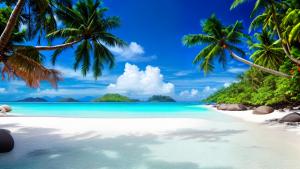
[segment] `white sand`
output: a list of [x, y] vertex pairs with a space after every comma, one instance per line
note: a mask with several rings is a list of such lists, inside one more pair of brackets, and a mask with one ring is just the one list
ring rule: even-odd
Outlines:
[[279, 129], [270, 129], [266, 127], [229, 118], [228, 120], [222, 116], [207, 120], [198, 118], [133, 118], [123, 119], [95, 118], [72, 118], [50, 117], [0, 117], [0, 128], [11, 130], [16, 143], [14, 151], [8, 154], [0, 155], [0, 168], [22, 169], [26, 168], [35, 169], [51, 169], [55, 168], [64, 169], [81, 169], [85, 168], [94, 169], [111, 169], [115, 168], [144, 169], [177, 169], [181, 168], [198, 169], [206, 168], [213, 169], [257, 169], [262, 168], [291, 169], [298, 169], [300, 164], [299, 158], [300, 154], [300, 149], [298, 145], [300, 139], [293, 134]]
[[[279, 119], [283, 117], [288, 114], [292, 113], [293, 112], [298, 112], [296, 111], [290, 111], [280, 112], [277, 110], [276, 109], [273, 113], [262, 115], [252, 114], [253, 110], [239, 111], [229, 111], [217, 110], [215, 107], [208, 105], [206, 107], [213, 110], [233, 117], [238, 118], [244, 121], [249, 122], [263, 124], [261, 123], [266, 123], [266, 121], [274, 119]], [[300, 127], [296, 127], [290, 128], [287, 127], [286, 129], [290, 131], [293, 131], [300, 135]]]
[[161, 134], [169, 131], [173, 131], [181, 129], [192, 128], [201, 128], [201, 126], [207, 125], [209, 121], [201, 119], [175, 118], [125, 118], [121, 119], [111, 118], [73, 118], [51, 117], [1, 117], [1, 125], [5, 125], [7, 130], [8, 129], [13, 132], [17, 131], [23, 128], [47, 128], [54, 129], [56, 134], [61, 134], [64, 136], [68, 136], [77, 135], [82, 133], [90, 132], [94, 134], [89, 136], [101, 134], [103, 136], [113, 136], [123, 134], [134, 134], [138, 135], [149, 134]]

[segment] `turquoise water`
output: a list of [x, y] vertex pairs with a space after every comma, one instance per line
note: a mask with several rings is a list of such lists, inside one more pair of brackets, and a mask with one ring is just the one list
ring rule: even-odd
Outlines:
[[43, 116], [66, 117], [80, 117], [115, 118], [127, 118], [150, 117], [199, 117], [206, 116], [208, 112], [206, 108], [202, 107], [198, 107], [199, 103], [8, 103], [13, 109], [12, 115], [23, 116]]

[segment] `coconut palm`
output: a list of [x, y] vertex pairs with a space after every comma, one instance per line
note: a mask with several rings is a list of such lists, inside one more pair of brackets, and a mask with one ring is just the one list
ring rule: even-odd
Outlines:
[[[99, 1], [88, 0], [86, 1], [80, 1], [73, 7], [62, 4], [56, 4], [57, 10], [55, 12], [58, 17], [63, 23], [65, 27], [54, 31], [46, 36], [49, 38], [63, 38], [65, 39], [63, 44], [51, 46], [33, 46], [17, 45], [7, 42], [5, 46], [2, 50], [1, 56], [6, 59], [1, 60], [5, 65], [2, 72], [6, 73], [10, 76], [15, 75], [25, 80], [30, 87], [38, 87], [41, 80], [47, 80], [56, 86], [56, 82], [60, 80], [58, 71], [46, 68], [42, 66], [42, 56], [39, 51], [48, 50], [55, 50], [53, 57], [53, 63], [55, 63], [56, 58], [62, 51], [62, 50], [75, 44], [77, 48], [75, 52], [76, 54], [74, 68], [77, 69], [81, 64], [81, 68], [83, 75], [86, 75], [90, 68], [91, 63], [93, 60], [93, 67], [94, 77], [96, 78], [101, 75], [104, 64], [108, 64], [110, 68], [114, 65], [114, 58], [112, 53], [108, 50], [108, 46], [124, 45], [124, 42], [109, 32], [112, 29], [118, 27], [120, 23], [118, 17], [104, 17], [104, 13], [107, 9], [102, 7], [102, 3]], [[20, 1], [18, 0], [12, 13], [9, 19], [15, 25], [14, 30], [17, 30], [20, 24], [20, 20], [16, 20], [12, 19], [14, 14], [18, 8]], [[94, 57], [90, 59], [90, 53], [92, 52]], [[46, 29], [45, 27], [41, 27], [42, 30]], [[8, 23], [5, 28], [6, 30], [7, 28]]]
[[242, 23], [238, 21], [233, 25], [226, 26], [222, 25], [220, 21], [214, 15], [209, 18], [203, 23], [202, 28], [204, 34], [193, 34], [187, 35], [183, 37], [183, 44], [187, 46], [204, 45], [208, 45], [202, 49], [195, 58], [193, 62], [195, 64], [200, 63], [200, 68], [206, 72], [210, 72], [214, 69], [213, 62], [217, 58], [222, 64], [226, 64], [226, 52], [228, 52], [233, 58], [237, 60], [253, 67], [272, 74], [279, 76], [286, 77], [290, 77], [289, 75], [281, 72], [258, 65], [239, 56], [237, 54], [245, 55], [244, 51], [236, 45], [241, 43], [245, 35], [242, 32]]
[[[47, 37], [52, 38], [65, 38], [64, 44], [60, 45], [50, 46], [35, 46], [34, 48], [39, 51], [44, 50], [55, 50], [52, 60], [54, 65], [57, 56], [66, 48], [76, 44], [74, 69], [76, 70], [81, 64], [81, 70], [83, 75], [86, 75], [90, 68], [91, 60], [94, 60], [93, 67], [93, 73], [95, 78], [100, 77], [105, 63], [107, 63], [111, 69], [114, 64], [114, 57], [108, 48], [108, 46], [122, 46], [126, 44], [123, 41], [114, 35], [108, 32], [112, 29], [116, 28], [120, 25], [120, 21], [118, 17], [105, 17], [104, 14], [108, 9], [103, 7], [101, 1], [97, 0], [95, 2], [92, 0], [80, 0], [74, 7], [70, 8], [63, 5], [59, 5], [56, 13], [58, 17], [63, 23], [66, 26], [47, 35]], [[92, 52], [93, 58], [90, 57]]]
[[[46, 68], [41, 64], [43, 59], [39, 52], [38, 52], [32, 48], [26, 47], [19, 47], [13, 48], [12, 46], [16, 43], [20, 43], [24, 42], [26, 31], [24, 30], [20, 32], [17, 27], [20, 25], [19, 21], [14, 29], [9, 41], [6, 46], [6, 49], [2, 52], [0, 58], [2, 62], [2, 79], [7, 78], [5, 77], [11, 78], [16, 76], [22, 79], [26, 82], [28, 86], [33, 87], [38, 87], [40, 82], [40, 81], [44, 80], [49, 81], [56, 88], [57, 81], [60, 80], [59, 75], [60, 75], [58, 71]], [[8, 19], [12, 10], [9, 8], [2, 8], [0, 11], [0, 31], [4, 30]]]
[[[256, 0], [256, 2], [251, 15], [252, 16], [256, 15], [258, 12], [263, 10], [264, 12], [256, 17], [251, 24], [249, 29], [251, 30], [252, 29], [258, 27], [258, 25], [263, 25], [264, 30], [268, 27], [273, 29], [276, 30], [278, 36], [281, 43], [283, 49], [288, 58], [292, 60], [296, 64], [300, 65], [300, 60], [296, 58], [295, 57], [291, 51], [291, 45], [288, 41], [288, 40], [284, 38], [283, 34], [283, 30], [281, 27], [281, 23], [282, 17], [286, 8], [290, 6], [291, 2], [295, 3], [297, 2], [293, 0], [290, 0], [290, 2], [286, 2], [279, 0]], [[231, 6], [231, 10], [232, 9], [243, 3], [244, 3], [248, 0], [234, 0], [234, 1]]]
[[284, 52], [282, 48], [278, 42], [273, 39], [273, 35], [271, 32], [267, 31], [263, 31], [260, 35], [260, 33], [256, 33], [255, 36], [258, 41], [258, 43], [250, 44], [250, 49], [252, 49], [255, 51], [250, 57], [254, 62], [255, 63], [263, 66], [269, 68], [273, 69], [278, 70], [280, 65], [283, 63], [284, 59]]

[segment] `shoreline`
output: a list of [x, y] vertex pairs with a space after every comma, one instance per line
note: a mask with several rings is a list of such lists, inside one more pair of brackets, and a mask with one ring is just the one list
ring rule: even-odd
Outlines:
[[268, 122], [271, 120], [275, 119], [279, 119], [291, 113], [295, 112], [299, 113], [299, 110], [287, 111], [281, 112], [277, 110], [276, 109], [273, 113], [262, 115], [257, 115], [252, 113], [253, 110], [235, 111], [233, 111], [219, 110], [211, 105], [204, 105], [205, 107], [209, 109], [232, 117], [243, 121], [253, 123], [265, 125], [267, 127], [283, 127], [288, 131], [296, 132], [297, 135], [300, 135], [300, 126], [296, 126], [288, 127], [286, 124], [282, 123], [284, 124], [277, 123], [279, 122], [274, 123]]

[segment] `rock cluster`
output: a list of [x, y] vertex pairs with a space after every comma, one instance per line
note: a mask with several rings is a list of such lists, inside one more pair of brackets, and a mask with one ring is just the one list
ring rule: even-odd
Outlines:
[[264, 114], [269, 114], [275, 111], [274, 110], [272, 107], [268, 106], [260, 106], [258, 107], [253, 110], [253, 114], [263, 115]]
[[234, 111], [240, 111], [247, 110], [247, 107], [245, 105], [241, 104], [221, 104], [216, 106], [218, 110]]

